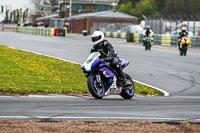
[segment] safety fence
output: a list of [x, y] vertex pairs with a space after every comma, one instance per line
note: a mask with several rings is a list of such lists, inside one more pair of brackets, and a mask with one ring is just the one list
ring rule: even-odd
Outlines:
[[50, 28], [38, 27], [18, 27], [17, 30], [17, 32], [27, 34], [37, 35], [46, 36], [61, 36], [66, 37], [67, 35], [67, 28], [63, 29]]
[[194, 15], [190, 14], [189, 16], [185, 15], [177, 15], [171, 14], [173, 15], [169, 15], [160, 17], [146, 16], [145, 19], [145, 25], [149, 25], [156, 35], [157, 34], [162, 34], [175, 35], [179, 35], [177, 34], [181, 31], [181, 27], [186, 25], [189, 35], [195, 36], [199, 36], [200, 34], [200, 16], [196, 15]]
[[[142, 43], [143, 43], [143, 36], [142, 34], [134, 33], [125, 33], [109, 32], [104, 32], [105, 36], [107, 37], [120, 38], [127, 39], [127, 42]], [[154, 44], [169, 46], [174, 46], [172, 45], [176, 46], [178, 43], [178, 36], [163, 35], [159, 34], [155, 34], [154, 37]], [[200, 37], [194, 36], [193, 37], [189, 37], [190, 43], [191, 41], [191, 46], [194, 47], [200, 47]]]

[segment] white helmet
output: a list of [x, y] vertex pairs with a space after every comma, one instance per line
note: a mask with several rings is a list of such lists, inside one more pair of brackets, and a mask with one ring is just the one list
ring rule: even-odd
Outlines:
[[94, 31], [92, 34], [92, 43], [95, 45], [103, 41], [104, 39], [104, 33], [100, 31]]
[[183, 27], [181, 28], [182, 32], [186, 32], [187, 30], [187, 28], [185, 27]]

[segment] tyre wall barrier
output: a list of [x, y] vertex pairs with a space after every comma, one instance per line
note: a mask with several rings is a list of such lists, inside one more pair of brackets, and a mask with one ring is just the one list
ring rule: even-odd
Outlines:
[[133, 38], [134, 42], [139, 43], [140, 41], [140, 34], [136, 34], [138, 33], [134, 34], [133, 33]]
[[[178, 36], [163, 35], [155, 34], [154, 37], [154, 44], [157, 44], [167, 46], [174, 46], [172, 45], [176, 46], [178, 43]], [[134, 33], [128, 33], [127, 36], [127, 42], [142, 43], [143, 43], [143, 36], [142, 34]], [[195, 37], [189, 37], [188, 39], [190, 40], [191, 44], [190, 46], [192, 47], [192, 46], [196, 47], [200, 47], [200, 37], [199, 37], [193, 36]]]
[[108, 32], [104, 32], [105, 37], [119, 38], [126, 39], [127, 37], [127, 33], [123, 32], [119, 33], [120, 32], [112, 32], [106, 31]]
[[18, 27], [17, 30], [17, 32], [27, 34], [37, 35], [46, 36], [61, 36], [66, 37], [67, 35], [67, 28], [63, 29], [48, 28], [38, 27]]
[[162, 35], [161, 44], [162, 45], [170, 46], [171, 44], [171, 36], [167, 35]]

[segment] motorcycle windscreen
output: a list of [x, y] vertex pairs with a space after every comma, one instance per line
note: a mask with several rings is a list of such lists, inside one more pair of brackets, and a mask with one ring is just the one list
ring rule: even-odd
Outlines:
[[90, 54], [85, 62], [86, 63], [88, 64], [93, 60], [99, 56], [100, 56], [99, 52], [94, 52]]

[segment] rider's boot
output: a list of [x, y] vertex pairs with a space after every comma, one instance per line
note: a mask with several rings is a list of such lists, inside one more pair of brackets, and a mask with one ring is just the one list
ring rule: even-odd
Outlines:
[[128, 83], [126, 77], [126, 76], [122, 70], [119, 74], [122, 80], [122, 85], [123, 89], [127, 88], [128, 87]]

